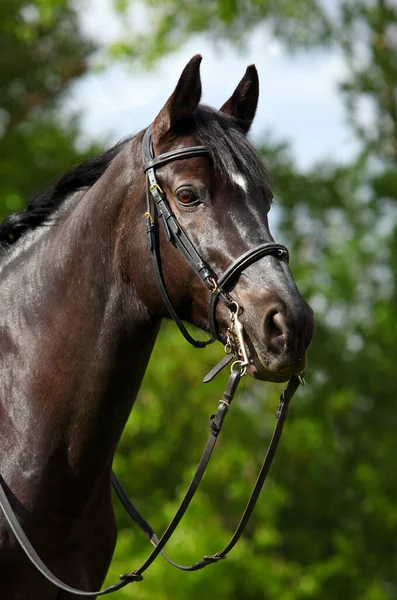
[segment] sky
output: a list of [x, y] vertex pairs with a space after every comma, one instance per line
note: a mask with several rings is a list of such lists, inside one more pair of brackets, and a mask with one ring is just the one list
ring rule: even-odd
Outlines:
[[[320, 160], [346, 161], [354, 154], [355, 144], [346, 122], [344, 108], [337, 88], [345, 73], [342, 57], [335, 50], [288, 55], [279, 42], [262, 26], [255, 31], [245, 52], [237, 51], [229, 44], [213, 46], [205, 36], [196, 36], [174, 54], [166, 57], [151, 72], [141, 73], [118, 64], [87, 76], [74, 85], [66, 107], [83, 113], [82, 129], [85, 138], [104, 139], [110, 145], [150, 124], [173, 90], [184, 66], [194, 54], [200, 53], [203, 57], [201, 68], [203, 93], [202, 102], [219, 108], [232, 93], [243, 75], [247, 65], [254, 63], [258, 70], [260, 81], [260, 97], [256, 117], [250, 134], [254, 142], [270, 135], [274, 141], [289, 141], [295, 160], [301, 168], [309, 168]], [[110, 0], [86, 0], [80, 16], [83, 28], [94, 39], [107, 43], [116, 37], [119, 31], [118, 23], [110, 9]]]

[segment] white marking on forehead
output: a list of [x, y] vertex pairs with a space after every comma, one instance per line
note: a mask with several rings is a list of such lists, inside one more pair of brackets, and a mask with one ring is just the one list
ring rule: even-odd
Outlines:
[[231, 178], [235, 184], [236, 184], [246, 192], [248, 187], [247, 184], [246, 180], [242, 174], [237, 172], [232, 172], [231, 174]]

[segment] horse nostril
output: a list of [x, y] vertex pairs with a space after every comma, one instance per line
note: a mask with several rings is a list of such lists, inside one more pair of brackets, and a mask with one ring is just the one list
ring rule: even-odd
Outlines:
[[268, 314], [265, 318], [265, 334], [268, 346], [274, 351], [279, 351], [284, 349], [286, 344], [285, 327], [284, 320], [281, 313], [276, 309], [271, 309]]

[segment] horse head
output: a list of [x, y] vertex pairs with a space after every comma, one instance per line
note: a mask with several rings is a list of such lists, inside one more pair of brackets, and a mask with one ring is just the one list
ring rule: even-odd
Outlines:
[[[288, 253], [285, 247], [275, 243], [269, 230], [268, 219], [272, 196], [268, 175], [262, 161], [247, 138], [256, 110], [259, 92], [258, 74], [254, 66], [249, 67], [232, 95], [218, 111], [201, 104], [200, 56], [194, 56], [184, 69], [173, 93], [159, 113], [144, 138], [144, 167], [147, 173], [147, 227], [157, 231], [149, 245], [156, 245], [157, 279], [148, 273], [135, 283], [138, 294], [152, 313], [160, 317], [172, 315], [177, 320], [184, 319], [206, 331], [212, 331], [218, 339], [227, 344], [231, 318], [235, 310], [242, 325], [245, 350], [250, 374], [262, 380], [283, 381], [305, 370], [306, 354], [314, 333], [313, 312], [300, 295], [288, 266]], [[217, 290], [219, 282], [223, 282], [222, 289]], [[211, 295], [217, 299], [211, 303]]]

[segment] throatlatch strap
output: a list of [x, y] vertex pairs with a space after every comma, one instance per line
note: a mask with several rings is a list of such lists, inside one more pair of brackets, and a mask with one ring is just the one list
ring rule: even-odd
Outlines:
[[[178, 158], [208, 155], [208, 151], [203, 146], [183, 148], [168, 152], [154, 158], [151, 136], [151, 126], [146, 131], [143, 139], [142, 150], [144, 169], [147, 175], [146, 190], [146, 228], [148, 236], [148, 243], [151, 254], [157, 282], [164, 303], [171, 317], [186, 340], [194, 347], [203, 348], [217, 340], [213, 336], [205, 341], [197, 340], [192, 337], [178, 315], [169, 296], [164, 280], [161, 265], [158, 230], [158, 221], [162, 223], [167, 240], [172, 242], [179, 250], [208, 289], [214, 289], [211, 281], [215, 276], [211, 269], [202, 259], [177, 221], [168, 204], [165, 196], [157, 182], [154, 169]], [[154, 203], [153, 213], [151, 205], [151, 197]]]

